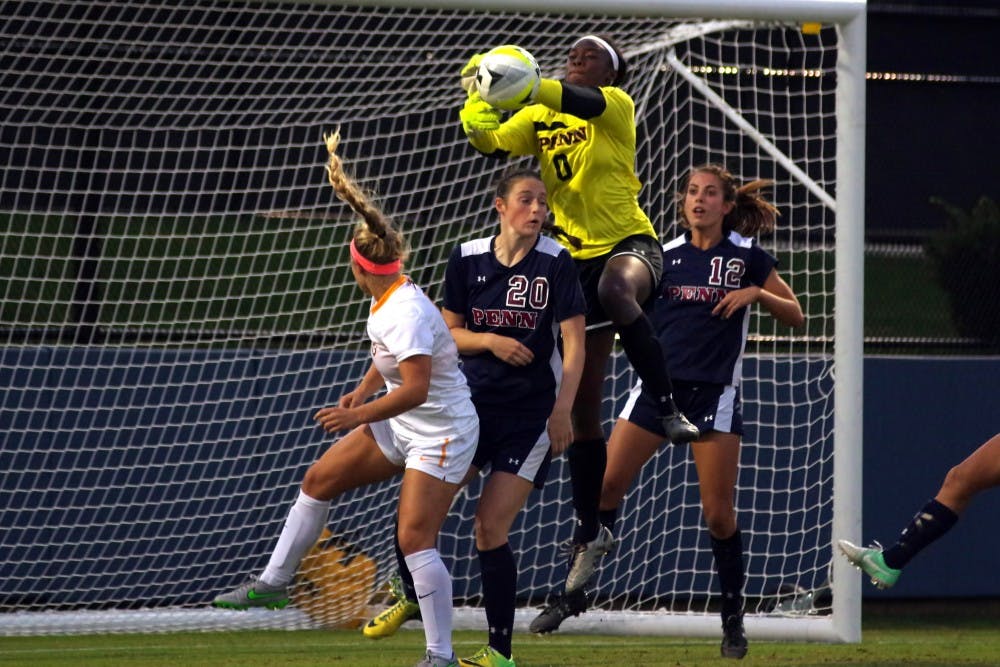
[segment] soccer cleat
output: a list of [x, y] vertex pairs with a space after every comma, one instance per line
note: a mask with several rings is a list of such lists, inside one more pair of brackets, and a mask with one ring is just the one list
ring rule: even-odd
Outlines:
[[273, 586], [259, 580], [257, 576], [251, 575], [246, 583], [229, 592], [218, 595], [213, 601], [213, 606], [220, 608], [239, 610], [244, 610], [254, 607], [263, 607], [269, 609], [281, 609], [289, 603], [288, 591], [286, 586]]
[[689, 422], [683, 413], [677, 411], [672, 414], [668, 415], [663, 418], [663, 424], [666, 435], [672, 444], [683, 444], [697, 440], [701, 435], [699, 430], [696, 426]]
[[742, 659], [748, 653], [748, 644], [745, 634], [742, 618], [740, 615], [733, 615], [724, 620], [723, 625], [723, 637], [720, 649], [721, 656], [725, 658]]
[[881, 589], [888, 589], [896, 583], [901, 573], [900, 569], [891, 568], [885, 563], [881, 545], [876, 541], [873, 547], [859, 547], [844, 539], [837, 541], [838, 548], [852, 564], [860, 569], [869, 577], [872, 584]]
[[455, 659], [454, 655], [450, 658], [446, 658], [441, 656], [437, 656], [428, 651], [423, 659], [414, 666], [417, 667], [458, 667], [458, 663]]
[[504, 657], [499, 651], [490, 646], [486, 646], [474, 655], [468, 658], [459, 659], [458, 663], [459, 667], [516, 667], [513, 657], [509, 658]]
[[580, 589], [560, 596], [540, 613], [531, 623], [529, 627], [530, 633], [543, 634], [557, 630], [565, 619], [571, 616], [577, 616], [588, 608], [592, 595], [583, 589]]
[[374, 639], [379, 639], [389, 637], [395, 634], [403, 623], [409, 620], [420, 617], [420, 608], [417, 602], [409, 600], [404, 597], [369, 621], [363, 628], [364, 636]]
[[611, 551], [614, 545], [614, 538], [609, 528], [602, 526], [596, 538], [585, 544], [574, 545], [571, 563], [565, 586], [566, 593], [570, 593], [582, 588], [588, 583], [593, 576], [598, 562], [601, 557]]
[[387, 584], [390, 594], [397, 600], [402, 600], [407, 598], [406, 590], [401, 577], [398, 571], [397, 571], [391, 575]]

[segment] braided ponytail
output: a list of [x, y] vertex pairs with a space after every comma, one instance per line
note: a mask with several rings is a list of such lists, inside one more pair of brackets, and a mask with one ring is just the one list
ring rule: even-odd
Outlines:
[[345, 172], [342, 159], [336, 152], [340, 142], [340, 132], [338, 130], [324, 137], [329, 156], [326, 168], [329, 181], [333, 187], [338, 198], [348, 204], [361, 218], [354, 231], [353, 240], [357, 249], [363, 257], [377, 264], [386, 264], [399, 260], [405, 260], [408, 255], [408, 249], [401, 233], [375, 204], [369, 195], [358, 186]]

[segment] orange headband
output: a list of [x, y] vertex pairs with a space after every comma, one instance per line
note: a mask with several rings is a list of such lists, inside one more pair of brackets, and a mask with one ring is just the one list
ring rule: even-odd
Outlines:
[[376, 275], [390, 275], [397, 272], [401, 269], [401, 260], [398, 259], [385, 264], [378, 264], [362, 256], [356, 246], [353, 237], [349, 246], [352, 259], [363, 269], [367, 272]]

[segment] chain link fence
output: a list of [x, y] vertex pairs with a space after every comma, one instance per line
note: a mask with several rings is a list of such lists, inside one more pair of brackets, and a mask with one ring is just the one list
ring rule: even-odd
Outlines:
[[[868, 244], [865, 251], [865, 281], [864, 334], [866, 354], [959, 355], [1000, 355], [1000, 332], [996, 326], [1000, 321], [1000, 261], [979, 270], [988, 277], [976, 279], [977, 285], [972, 289], [955, 288], [922, 244]], [[961, 255], [952, 261], [972, 265], [981, 259], [970, 256], [964, 260]]]

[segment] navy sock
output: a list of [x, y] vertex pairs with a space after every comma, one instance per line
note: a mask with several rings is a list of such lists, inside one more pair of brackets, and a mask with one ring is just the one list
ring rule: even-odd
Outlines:
[[607, 445], [603, 438], [575, 441], [569, 447], [567, 454], [570, 471], [573, 502], [577, 522], [574, 534], [574, 541], [580, 544], [591, 541], [596, 538], [599, 531], [599, 506], [601, 490], [607, 459]]
[[516, 562], [509, 543], [487, 551], [477, 550], [480, 566], [485, 609], [489, 631], [489, 645], [509, 659], [511, 655], [511, 641], [515, 612], [515, 599], [517, 580]]
[[897, 542], [883, 552], [883, 557], [887, 566], [896, 569], [900, 569], [904, 566], [919, 552], [943, 535], [954, 526], [958, 519], [958, 515], [953, 510], [934, 499], [930, 499], [925, 505], [914, 517], [901, 534]]
[[398, 541], [398, 519], [394, 522], [393, 541], [397, 564], [397, 568], [400, 576], [405, 594], [407, 600], [416, 602], [418, 598], [415, 590], [413, 578], [406, 563]]
[[673, 387], [667, 371], [663, 350], [650, 322], [645, 314], [641, 314], [638, 318], [630, 324], [617, 326], [617, 330], [622, 347], [633, 368], [642, 380], [644, 390], [651, 393], [656, 399], [663, 415], [670, 415], [677, 411], [672, 397]]
[[732, 616], [741, 614], [743, 605], [742, 591], [744, 580], [743, 549], [741, 533], [738, 528], [730, 537], [721, 540], [711, 536], [712, 549], [722, 600], [721, 614], [723, 621]]

